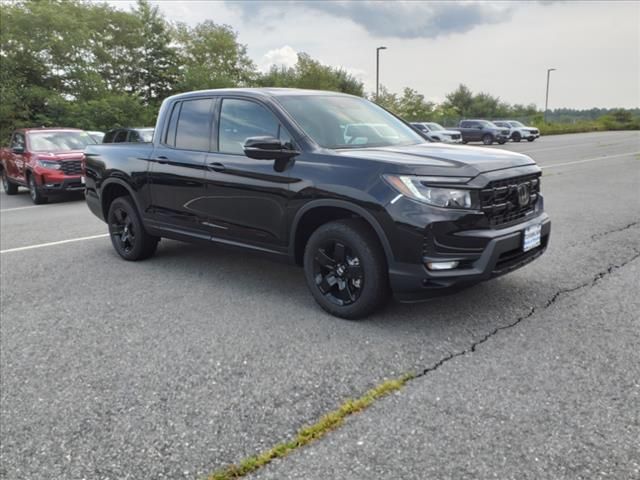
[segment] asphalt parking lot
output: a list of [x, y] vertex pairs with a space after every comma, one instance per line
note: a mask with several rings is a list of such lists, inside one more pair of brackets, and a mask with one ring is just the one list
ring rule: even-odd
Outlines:
[[122, 262], [113, 250], [104, 224], [94, 217], [80, 198], [33, 207], [26, 190], [13, 198], [0, 193], [0, 429], [0, 479], [157, 479], [200, 478], [293, 436], [298, 429], [383, 381], [411, 372], [420, 374], [397, 393], [381, 400], [331, 434], [254, 474], [255, 478], [283, 479], [369, 478], [640, 478], [640, 231], [640, 132], [605, 132], [545, 137], [536, 142], [493, 146], [528, 153], [543, 167], [542, 189], [552, 222], [551, 244], [546, 254], [528, 267], [452, 296], [417, 305], [390, 304], [385, 311], [365, 321], [349, 322], [326, 315], [311, 299], [300, 269], [214, 246], [208, 248], [162, 240], [156, 257], [140, 263]]

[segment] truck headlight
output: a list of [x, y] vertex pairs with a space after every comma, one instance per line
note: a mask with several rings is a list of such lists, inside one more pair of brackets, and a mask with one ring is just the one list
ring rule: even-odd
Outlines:
[[466, 183], [470, 178], [456, 177], [431, 177], [409, 176], [384, 175], [385, 180], [397, 190], [401, 194], [413, 200], [439, 207], [463, 209], [479, 209], [479, 197], [477, 191], [449, 186], [442, 185], [440, 186], [432, 185], [432, 183], [455, 184]]
[[48, 169], [58, 170], [62, 167], [60, 163], [56, 161], [52, 161], [48, 160], [38, 159], [36, 162], [40, 167]]

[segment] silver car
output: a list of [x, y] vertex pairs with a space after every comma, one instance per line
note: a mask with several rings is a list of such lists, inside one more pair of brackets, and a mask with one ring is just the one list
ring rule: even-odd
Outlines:
[[447, 130], [436, 122], [412, 122], [411, 125], [418, 130], [431, 141], [445, 143], [462, 143], [462, 137], [460, 131]]

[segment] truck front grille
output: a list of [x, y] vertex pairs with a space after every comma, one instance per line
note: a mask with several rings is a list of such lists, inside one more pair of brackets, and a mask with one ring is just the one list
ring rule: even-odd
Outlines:
[[81, 160], [67, 160], [61, 162], [61, 169], [65, 175], [82, 175], [82, 169]]
[[491, 227], [511, 223], [524, 218], [534, 212], [539, 197], [540, 187], [540, 173], [490, 182], [480, 193], [481, 210], [487, 215]]

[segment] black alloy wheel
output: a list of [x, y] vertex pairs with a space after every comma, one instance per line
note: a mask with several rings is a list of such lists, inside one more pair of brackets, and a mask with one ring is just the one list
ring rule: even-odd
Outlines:
[[521, 134], [518, 132], [514, 132], [512, 138], [514, 142], [520, 142], [521, 140]]
[[350, 218], [330, 222], [319, 227], [310, 237], [304, 250], [304, 270], [308, 288], [316, 301], [323, 309], [335, 316], [351, 320], [365, 317], [373, 313], [381, 307], [389, 296], [388, 268], [385, 254], [376, 233], [363, 219]]
[[148, 234], [145, 230], [140, 217], [131, 198], [127, 196], [116, 198], [110, 206], [108, 216], [108, 227], [113, 247], [120, 256], [126, 260], [133, 261], [146, 259], [154, 254], [157, 248], [159, 238]]
[[316, 286], [329, 301], [340, 306], [351, 305], [360, 297], [364, 283], [364, 273], [358, 257], [351, 248], [336, 240], [328, 240], [316, 249], [313, 264], [313, 270]]
[[135, 245], [136, 237], [135, 228], [131, 219], [131, 217], [125, 209], [121, 207], [117, 207], [113, 209], [113, 214], [110, 218], [109, 229], [113, 240], [118, 243], [119, 248], [117, 249], [129, 254], [130, 254]]

